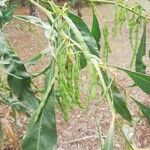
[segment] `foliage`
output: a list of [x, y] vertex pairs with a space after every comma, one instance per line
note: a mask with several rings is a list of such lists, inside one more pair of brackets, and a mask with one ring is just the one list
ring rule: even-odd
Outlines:
[[[79, 82], [80, 71], [87, 66], [97, 74], [91, 77], [95, 79], [93, 79], [100, 88], [102, 92], [101, 95], [107, 100], [112, 116], [112, 121], [105, 142], [103, 149], [108, 150], [113, 149], [114, 141], [114, 129], [120, 118], [128, 123], [132, 123], [132, 118], [125, 95], [121, 90], [119, 85], [111, 73], [111, 67], [113, 66], [108, 65], [108, 56], [110, 49], [108, 38], [109, 32], [106, 24], [103, 29], [104, 43], [104, 47], [102, 47], [100, 43], [101, 37], [101, 33], [98, 19], [93, 8], [93, 20], [92, 29], [89, 28], [82, 18], [78, 17], [64, 6], [60, 7], [50, 1], [43, 1], [41, 5], [32, 0], [30, 1], [43, 12], [48, 17], [47, 21], [42, 20], [39, 18], [28, 16], [15, 16], [15, 18], [28, 22], [40, 27], [44, 30], [48, 43], [48, 47], [46, 51], [42, 51], [30, 60], [27, 65], [33, 65], [37, 63], [40, 58], [45, 54], [50, 61], [41, 73], [34, 75], [34, 79], [43, 74], [45, 78], [45, 84], [40, 96], [38, 99], [32, 87], [33, 78], [27, 71], [25, 64], [21, 61], [5, 38], [3, 31], [1, 29], [0, 38], [0, 56], [1, 64], [5, 69], [7, 73], [7, 80], [9, 87], [10, 94], [9, 97], [1, 94], [0, 97], [3, 103], [10, 106], [16, 111], [23, 111], [28, 116], [32, 115], [27, 131], [23, 139], [21, 146], [23, 150], [39, 150], [44, 149], [51, 150], [56, 148], [57, 141], [56, 122], [55, 109], [57, 103], [61, 109], [63, 116], [67, 121], [69, 111], [70, 111], [77, 107], [84, 108], [84, 105], [80, 99]], [[150, 76], [145, 74], [146, 67], [143, 63], [142, 58], [145, 54], [146, 46], [146, 25], [144, 24], [143, 34], [138, 50], [136, 49], [133, 54], [133, 60], [135, 56], [136, 58], [135, 66], [136, 70], [134, 71], [116, 67], [115, 68], [124, 72], [133, 80], [134, 84], [146, 93], [150, 95]], [[116, 3], [123, 8], [119, 11], [120, 17], [116, 14], [115, 23], [116, 27], [113, 31], [117, 32], [118, 28], [117, 26], [121, 27], [123, 23], [126, 19], [124, 9], [131, 13], [138, 21], [140, 16], [140, 23], [136, 21], [137, 29], [142, 21], [146, 23], [144, 15], [141, 18], [140, 12], [135, 9], [131, 9], [122, 2]], [[146, 106], [132, 97], [130, 97], [139, 107], [149, 122], [150, 108]], [[12, 16], [12, 10], [9, 8], [7, 13], [2, 13], [2, 20], [4, 20], [1, 26], [2, 29], [4, 25]], [[112, 4], [117, 4], [112, 1], [104, 1]], [[100, 57], [100, 48], [104, 55]], [[130, 142], [126, 139], [127, 144], [131, 147]], [[123, 126], [116, 126], [122, 128]], [[100, 2], [99, 0], [95, 1]]]
[[1, 3], [0, 1], [0, 29], [8, 22], [10, 21], [13, 16], [13, 13], [15, 9], [15, 6], [14, 5], [10, 7], [8, 7], [5, 5], [6, 1], [2, 1]]

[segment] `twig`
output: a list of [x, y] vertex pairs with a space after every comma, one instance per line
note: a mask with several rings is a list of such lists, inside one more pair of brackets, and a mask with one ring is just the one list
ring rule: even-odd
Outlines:
[[150, 21], [150, 17], [145, 15], [138, 12], [132, 8], [131, 7], [127, 7], [127, 6], [122, 4], [115, 1], [105, 0], [88, 0], [86, 1], [93, 2], [97, 2], [107, 4], [118, 5], [118, 6], [123, 8], [141, 17], [146, 20]]
[[93, 138], [98, 139], [100, 137], [97, 135], [90, 135], [92, 136], [87, 136], [73, 140], [68, 142], [62, 143], [62, 145], [70, 144], [75, 143], [89, 139]]

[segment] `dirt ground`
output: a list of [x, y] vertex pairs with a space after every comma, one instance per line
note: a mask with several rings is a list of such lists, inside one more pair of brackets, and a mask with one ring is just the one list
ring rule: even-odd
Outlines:
[[[95, 99], [91, 103], [87, 110], [81, 110], [77, 109], [70, 113], [70, 117], [67, 123], [61, 116], [59, 110], [56, 111], [57, 115], [58, 144], [57, 149], [60, 150], [100, 150], [100, 141], [97, 133], [97, 129], [96, 122], [98, 122], [103, 134], [106, 135], [110, 124], [111, 115], [107, 103], [100, 95], [100, 91], [97, 89], [97, 94]], [[17, 20], [13, 20], [6, 28], [6, 33], [9, 40], [18, 55], [21, 57], [24, 62], [26, 61], [39, 51], [44, 49], [47, 45], [46, 39], [45, 39], [42, 31], [37, 28], [34, 28], [29, 31], [30, 26], [26, 26], [26, 24]], [[112, 52], [110, 56], [110, 63], [114, 65], [126, 68], [129, 68], [129, 64], [131, 55], [131, 50], [128, 35], [127, 29], [125, 26], [120, 34], [115, 38], [111, 37], [110, 42]], [[133, 143], [139, 148], [147, 148], [150, 150], [150, 126], [146, 120], [143, 117], [139, 122], [132, 125], [135, 129], [133, 139]], [[132, 82], [126, 75], [121, 72], [116, 72], [117, 80], [123, 87], [128, 88], [129, 94], [133, 95], [146, 104], [150, 106], [150, 96], [143, 93], [140, 89], [136, 88], [129, 89], [128, 87]], [[114, 26], [113, 25], [113, 19], [111, 14], [113, 13], [111, 6], [101, 5], [97, 7], [98, 13], [99, 18], [101, 26], [105, 21], [108, 17], [110, 27]], [[81, 74], [81, 86], [82, 87], [81, 99], [87, 101], [88, 89], [89, 81], [87, 81], [88, 73], [85, 68]], [[27, 123], [27, 119], [21, 116], [17, 129], [16, 133], [20, 138], [24, 134], [24, 130]], [[116, 134], [115, 137], [115, 150], [126, 150], [125, 144], [123, 139]], [[90, 26], [92, 21], [91, 12], [88, 8], [83, 8], [82, 13], [85, 20]], [[9, 114], [8, 108], [4, 107], [0, 109], [0, 118], [10, 119]], [[137, 107], [130, 100], [130, 108], [131, 112], [136, 120], [138, 114]], [[150, 25], [148, 25], [147, 34], [147, 49], [150, 49]], [[40, 68], [42, 71], [42, 67], [45, 64], [46, 60], [44, 60], [34, 68], [30, 68], [35, 71]], [[28, 10], [23, 8], [17, 10], [16, 14], [22, 14], [24, 15], [28, 14]], [[147, 58], [144, 59], [148, 67], [147, 71], [150, 75], [150, 60]], [[150, 3], [144, 2], [145, 7], [150, 13]], [[40, 79], [38, 84], [42, 84]], [[9, 143], [7, 146], [9, 147]]]

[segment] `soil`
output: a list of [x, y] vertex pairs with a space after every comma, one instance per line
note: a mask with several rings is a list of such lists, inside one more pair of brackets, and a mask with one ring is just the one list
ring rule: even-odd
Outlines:
[[[106, 135], [110, 124], [111, 116], [107, 102], [100, 95], [100, 91], [97, 89], [96, 96], [92, 102], [87, 110], [83, 110], [77, 109], [71, 112], [70, 113], [70, 119], [66, 122], [61, 115], [59, 110], [56, 110], [57, 118], [58, 143], [57, 150], [100, 150], [100, 140], [97, 131], [99, 126], [104, 136]], [[10, 24], [8, 24], [5, 30], [7, 36], [12, 46], [21, 59], [25, 62], [35, 54], [47, 47], [47, 43], [42, 30], [36, 27], [31, 27], [25, 23], [15, 19], [13, 19]], [[119, 66], [125, 68], [129, 68], [130, 59], [132, 51], [130, 47], [129, 38], [128, 32], [126, 27], [123, 27], [121, 33], [115, 37], [110, 37], [110, 43], [112, 52], [110, 56], [110, 63], [116, 66]], [[6, 146], [8, 149], [15, 149], [15, 145], [18, 143], [20, 138], [24, 135], [26, 126], [29, 120], [21, 114], [19, 114], [18, 126], [11, 128], [13, 120], [11, 117], [11, 112], [8, 107], [4, 107], [0, 107], [0, 117], [10, 128], [15, 136], [15, 143], [8, 140]], [[134, 145], [139, 148], [147, 148], [147, 150], [150, 150], [150, 126], [145, 118], [141, 118], [131, 126], [135, 129], [134, 134], [132, 141]], [[128, 93], [132, 95], [137, 98], [144, 103], [150, 106], [150, 96], [143, 93], [140, 89], [136, 88], [129, 88], [127, 87], [133, 83], [124, 73], [114, 70], [117, 79], [121, 86], [128, 89]], [[111, 29], [113, 26], [113, 19], [111, 14], [113, 14], [113, 10], [111, 6], [101, 5], [97, 7], [97, 9], [101, 27], [107, 18], [109, 20], [108, 24]], [[81, 74], [81, 88], [82, 86], [81, 98], [83, 101], [87, 101], [89, 83], [88, 79], [89, 75], [86, 69], [84, 69]], [[126, 150], [127, 148], [123, 139], [117, 134], [115, 136], [115, 150]], [[84, 20], [90, 25], [92, 21], [91, 12], [89, 8], [85, 7], [82, 10]], [[130, 110], [135, 120], [137, 119], [138, 109], [134, 103], [129, 100], [130, 106]], [[46, 63], [47, 59], [44, 59], [37, 65], [33, 68], [29, 68], [29, 71], [39, 71]], [[147, 49], [150, 49], [150, 25], [147, 25]], [[15, 14], [21, 14], [26, 15], [30, 12], [25, 8], [18, 8]], [[150, 62], [149, 58], [143, 58], [148, 66], [147, 73], [150, 74]], [[150, 2], [145, 2], [141, 4], [150, 12]], [[37, 86], [43, 84], [42, 78], [36, 82]], [[118, 129], [116, 129], [116, 133], [118, 133]], [[13, 148], [9, 145], [14, 146]]]

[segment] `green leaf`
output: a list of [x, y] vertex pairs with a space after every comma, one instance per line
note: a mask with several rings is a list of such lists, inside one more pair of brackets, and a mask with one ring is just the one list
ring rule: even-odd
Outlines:
[[[78, 52], [79, 61], [80, 69], [84, 69], [87, 65], [87, 59], [86, 59], [84, 54], [82, 52], [78, 47], [74, 46], [74, 51]], [[72, 37], [75, 41], [75, 36], [71, 31], [71, 39]]]
[[[88, 27], [84, 21], [79, 17], [69, 12], [68, 15], [68, 16], [74, 24], [76, 28], [80, 31], [81, 35], [83, 38], [83, 40], [87, 47], [89, 52], [92, 54], [93, 54], [99, 57], [99, 51], [97, 45], [97, 44]], [[80, 69], [82, 69], [87, 66], [87, 60], [84, 55], [82, 51], [78, 48], [75, 46], [74, 45], [75, 49], [75, 50], [80, 52], [79, 55]], [[76, 36], [72, 30], [70, 30], [70, 35], [72, 39], [78, 43], [82, 42], [77, 39], [80, 37], [76, 37], [77, 35]]]
[[23, 112], [27, 117], [30, 117], [30, 114], [28, 108], [23, 105], [22, 102], [18, 101], [17, 99], [13, 99], [9, 97], [6, 97], [4, 94], [0, 93], [0, 98], [1, 96], [0, 102], [1, 102], [6, 105], [10, 106], [13, 110], [15, 110], [19, 112]]
[[108, 132], [107, 137], [106, 137], [103, 150], [113, 150], [114, 145], [113, 141], [114, 135], [114, 120], [113, 120], [110, 126], [110, 128]]
[[109, 41], [109, 37], [110, 33], [109, 30], [108, 25], [109, 24], [105, 23], [102, 31], [103, 31], [104, 47], [103, 45], [103, 57], [104, 63], [107, 63], [109, 58], [109, 54], [111, 53], [111, 49]]
[[31, 79], [29, 75], [26, 70], [24, 65], [16, 55], [11, 51], [7, 52], [3, 56], [3, 57], [5, 60], [10, 59], [10, 64], [8, 65], [4, 65], [5, 69], [10, 73], [15, 75], [16, 76], [22, 78], [20, 79], [13, 77], [15, 76], [9, 75], [8, 76], [8, 83], [14, 94], [15, 95], [17, 96], [20, 101], [24, 101], [24, 104], [28, 107], [32, 109], [35, 109], [38, 105], [38, 100], [31, 89], [30, 83], [31, 85]]
[[140, 73], [131, 71], [117, 67], [118, 69], [123, 71], [127, 73], [132, 79], [138, 87], [144, 91], [145, 93], [150, 94], [150, 76]]
[[145, 74], [146, 66], [143, 62], [143, 60], [142, 59], [146, 52], [146, 24], [145, 24], [143, 33], [140, 45], [138, 49], [136, 59], [135, 65], [136, 69], [135, 67], [136, 72], [140, 72]]
[[13, 13], [15, 10], [16, 6], [12, 5], [14, 6], [10, 6], [12, 7], [2, 9], [2, 11], [0, 17], [0, 29], [8, 22], [13, 18]]
[[80, 53], [79, 56], [80, 69], [82, 69], [86, 67], [87, 65], [87, 61], [83, 53]]
[[55, 109], [55, 98], [53, 88], [51, 92], [48, 97], [46, 103], [43, 108], [40, 115], [39, 116], [38, 120], [35, 123], [34, 121], [34, 117], [36, 114], [36, 112], [33, 116], [29, 124], [29, 126], [26, 134], [23, 140], [22, 145], [22, 150], [54, 150], [56, 149], [57, 137], [56, 126]]
[[133, 99], [139, 107], [141, 110], [143, 114], [147, 119], [150, 125], [150, 107], [147, 106], [141, 103], [133, 98]]
[[6, 41], [5, 43], [5, 38], [1, 36], [3, 36], [4, 35], [0, 34], [0, 41], [0, 49], [1, 55], [0, 59], [4, 60], [4, 61], [8, 62], [8, 64], [4, 64], [4, 66], [6, 70], [8, 73], [8, 75], [7, 79], [9, 86], [11, 89], [14, 95], [17, 96], [18, 100], [22, 101], [22, 102], [26, 107], [31, 109], [32, 111], [36, 109], [39, 103], [39, 100], [35, 97], [34, 93], [31, 88], [30, 83], [31, 85], [31, 78], [29, 74], [28, 74], [26, 69], [24, 65], [18, 57], [13, 51], [11, 47], [10, 46]]
[[94, 38], [97, 44], [98, 49], [100, 49], [100, 43], [101, 33], [98, 20], [97, 15], [96, 17], [95, 13], [93, 9], [93, 19], [92, 28], [92, 32], [91, 30], [92, 35]]
[[111, 88], [113, 96], [113, 101], [116, 112], [120, 114], [123, 118], [129, 121], [131, 121], [132, 120], [131, 115], [127, 107], [127, 106], [126, 102], [125, 102], [123, 97], [119, 90], [118, 89], [116, 85], [112, 84]]
[[115, 109], [117, 113], [118, 113], [125, 119], [129, 121], [131, 121], [132, 120], [131, 115], [127, 107], [127, 105], [125, 101], [124, 102], [124, 98], [119, 90], [115, 84], [116, 83], [113, 83], [111, 84], [112, 81], [111, 80], [108, 76], [107, 72], [103, 70], [101, 70], [103, 75], [103, 77], [108, 88], [108, 91], [104, 91], [105, 93], [108, 92], [108, 93], [110, 96], [113, 102], [114, 106]]
[[[84, 41], [89, 49], [91, 54], [96, 55], [98, 58], [99, 56], [99, 51], [97, 45], [97, 44], [90, 31], [88, 27], [84, 21], [79, 17], [75, 15], [72, 13], [68, 12], [68, 14], [67, 14], [69, 18], [70, 18], [77, 28], [81, 33], [81, 34], [83, 37]], [[77, 41], [77, 43], [79, 42], [81, 41]]]

